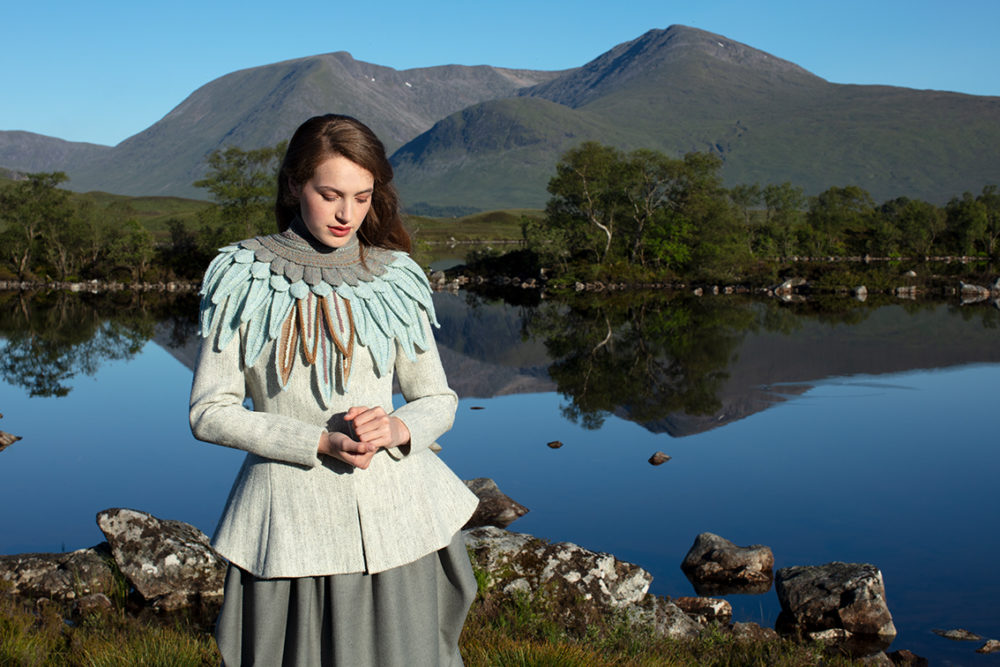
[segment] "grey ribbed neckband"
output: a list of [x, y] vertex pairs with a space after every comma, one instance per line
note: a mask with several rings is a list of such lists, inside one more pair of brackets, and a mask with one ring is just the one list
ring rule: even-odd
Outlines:
[[254, 257], [258, 262], [269, 264], [271, 273], [285, 278], [292, 283], [303, 280], [312, 287], [323, 281], [333, 287], [343, 283], [355, 286], [359, 281], [369, 282], [386, 272], [386, 265], [392, 258], [391, 254], [378, 248], [365, 248], [363, 262], [361, 256], [361, 245], [355, 233], [343, 247], [333, 248], [320, 242], [309, 232], [301, 218], [296, 217], [284, 232], [242, 241], [240, 247], [254, 252]]

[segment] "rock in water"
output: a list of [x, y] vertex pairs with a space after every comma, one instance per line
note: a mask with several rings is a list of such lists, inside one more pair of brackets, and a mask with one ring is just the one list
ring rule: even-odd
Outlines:
[[994, 639], [990, 639], [985, 642], [981, 647], [976, 650], [977, 653], [986, 654], [1000, 652], [1000, 641]]
[[670, 460], [672, 458], [670, 456], [661, 451], [656, 451], [647, 461], [652, 465], [657, 466], [662, 464]]
[[773, 553], [769, 547], [761, 545], [741, 547], [716, 534], [706, 532], [699, 535], [682, 562], [681, 567], [699, 595], [721, 595], [734, 593], [759, 594], [769, 591], [773, 578]]
[[214, 602], [222, 597], [226, 563], [211, 547], [206, 535], [191, 525], [176, 520], [161, 520], [147, 513], [129, 509], [113, 508], [97, 513], [97, 523], [107, 538], [112, 553], [122, 573], [141, 595], [155, 607], [168, 611], [172, 611], [196, 602]]
[[20, 441], [22, 437], [13, 435], [0, 430], [0, 451], [2, 451], [15, 442]]
[[894, 665], [899, 665], [907, 667], [928, 667], [929, 661], [925, 658], [905, 649], [901, 649], [887, 654]]
[[809, 633], [834, 628], [841, 628], [853, 634], [894, 638], [896, 631], [885, 598], [885, 590], [881, 572], [875, 565], [834, 562], [819, 566], [797, 566], [777, 570], [775, 585], [785, 622]]
[[480, 501], [476, 511], [462, 529], [469, 529], [489, 525], [504, 528], [528, 512], [527, 508], [500, 491], [495, 482], [487, 477], [464, 481], [468, 488], [479, 497]]
[[959, 628], [959, 629], [946, 630], [934, 629], [931, 631], [940, 636], [955, 641], [981, 641], [983, 638], [979, 635], [967, 630]]

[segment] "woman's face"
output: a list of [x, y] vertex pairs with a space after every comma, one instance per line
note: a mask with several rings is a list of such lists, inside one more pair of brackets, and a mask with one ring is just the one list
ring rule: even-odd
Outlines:
[[341, 248], [355, 236], [370, 208], [373, 194], [374, 178], [370, 172], [346, 158], [338, 155], [323, 161], [316, 169], [311, 179], [300, 186], [290, 184], [292, 192], [299, 197], [301, 216], [307, 228], [318, 241], [332, 248]]

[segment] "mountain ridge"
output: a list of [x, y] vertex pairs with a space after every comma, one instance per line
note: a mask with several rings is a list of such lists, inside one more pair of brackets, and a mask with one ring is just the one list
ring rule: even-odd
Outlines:
[[653, 148], [676, 157], [693, 150], [713, 152], [722, 158], [726, 184], [790, 182], [814, 194], [835, 185], [858, 184], [878, 200], [904, 195], [940, 203], [955, 195], [1000, 181], [1000, 157], [986, 148], [1000, 142], [1000, 98], [892, 87], [831, 83], [791, 62], [714, 33], [677, 25], [648, 31], [601, 54], [582, 66], [558, 72], [454, 65], [398, 70], [357, 60], [344, 50], [240, 70], [210, 81], [191, 94], [155, 124], [112, 148], [26, 138], [0, 131], [0, 166], [26, 171], [66, 170], [74, 189], [100, 189], [127, 194], [165, 194], [206, 197], [190, 184], [205, 174], [205, 158], [212, 150], [230, 145], [252, 148], [277, 144], [307, 116], [333, 111], [357, 116], [373, 127], [390, 150], [404, 202], [477, 208], [542, 207], [547, 197], [545, 187], [562, 152], [586, 140], [596, 140], [622, 149]]

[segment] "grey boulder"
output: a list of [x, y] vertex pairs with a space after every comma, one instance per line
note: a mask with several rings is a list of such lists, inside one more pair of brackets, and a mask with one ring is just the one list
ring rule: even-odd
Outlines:
[[775, 587], [784, 616], [778, 620], [782, 625], [812, 633], [835, 629], [841, 629], [851, 634], [892, 639], [897, 634], [886, 601], [882, 572], [872, 564], [833, 562], [818, 566], [797, 566], [777, 570]]
[[0, 556], [0, 578], [11, 584], [10, 593], [27, 597], [48, 598], [55, 600], [74, 600], [88, 595], [109, 592], [113, 586], [114, 578], [108, 560], [110, 555], [106, 543], [94, 547], [63, 553], [32, 553]]
[[488, 478], [478, 478], [471, 480], [464, 480], [466, 485], [479, 499], [479, 504], [473, 515], [462, 529], [466, 530], [489, 525], [501, 528], [505, 528], [514, 521], [528, 512], [528, 508], [515, 501], [501, 491], [493, 480]]
[[718, 535], [709, 532], [705, 532], [698, 535], [680, 566], [699, 595], [754, 594], [764, 593], [769, 590], [773, 579], [774, 556], [769, 546], [758, 545], [741, 547]]
[[163, 520], [147, 513], [129, 509], [113, 508], [97, 513], [97, 523], [107, 538], [112, 554], [122, 573], [141, 596], [155, 607], [167, 611], [172, 611], [197, 602], [215, 602], [222, 597], [226, 563], [211, 547], [206, 535], [189, 524], [173, 520]]

